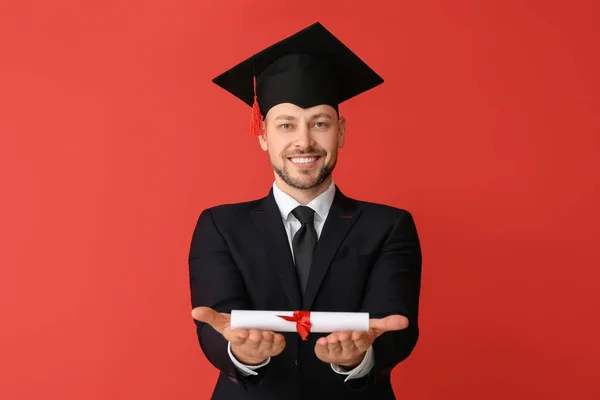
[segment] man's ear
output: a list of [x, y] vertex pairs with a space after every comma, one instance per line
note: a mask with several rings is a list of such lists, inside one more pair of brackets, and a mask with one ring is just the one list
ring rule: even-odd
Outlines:
[[267, 151], [268, 149], [268, 144], [266, 138], [266, 124], [264, 120], [263, 119], [262, 126], [262, 131], [263, 133], [258, 137], [259, 143], [263, 151]]
[[341, 117], [338, 121], [339, 132], [338, 137], [338, 148], [342, 148], [345, 142], [346, 132], [346, 121], [345, 117]]

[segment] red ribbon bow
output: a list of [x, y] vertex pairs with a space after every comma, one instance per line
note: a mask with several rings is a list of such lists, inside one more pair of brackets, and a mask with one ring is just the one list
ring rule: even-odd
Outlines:
[[287, 316], [277, 315], [281, 318], [287, 321], [296, 322], [296, 329], [298, 333], [299, 333], [303, 340], [307, 340], [308, 334], [310, 333], [310, 329], [312, 325], [310, 321], [310, 311], [294, 311], [293, 316]]

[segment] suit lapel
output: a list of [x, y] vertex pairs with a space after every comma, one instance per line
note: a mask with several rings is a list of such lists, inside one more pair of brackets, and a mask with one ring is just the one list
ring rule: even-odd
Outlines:
[[257, 208], [252, 211], [252, 219], [269, 252], [270, 260], [275, 271], [278, 275], [284, 291], [294, 311], [299, 310], [301, 306], [300, 286], [298, 280], [288, 240], [281, 216], [271, 190], [268, 196], [262, 200]]
[[320, 236], [315, 252], [302, 305], [304, 310], [310, 310], [323, 280], [334, 257], [346, 236], [360, 215], [360, 211], [357, 206], [357, 202], [346, 197], [336, 188], [336, 194], [334, 200]]

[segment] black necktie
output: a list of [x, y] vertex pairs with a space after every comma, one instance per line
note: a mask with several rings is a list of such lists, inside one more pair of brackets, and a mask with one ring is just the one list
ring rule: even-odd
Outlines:
[[317, 234], [314, 225], [314, 212], [311, 208], [304, 206], [299, 206], [291, 212], [302, 224], [300, 228], [293, 238], [292, 244], [297, 271], [301, 286], [302, 295], [304, 294], [312, 262], [314, 250], [317, 243]]

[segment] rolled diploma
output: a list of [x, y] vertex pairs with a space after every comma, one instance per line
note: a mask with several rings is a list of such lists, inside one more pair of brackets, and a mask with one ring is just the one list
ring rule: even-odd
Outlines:
[[[240, 328], [245, 329], [251, 329], [266, 330], [278, 332], [296, 332], [296, 322], [283, 320], [279, 315], [292, 317], [294, 313], [291, 311], [273, 311], [251, 310], [232, 310], [230, 323], [232, 330]], [[369, 329], [369, 313], [333, 312], [310, 312], [311, 332], [316, 333], [328, 333], [342, 331], [362, 331], [367, 332]]]

